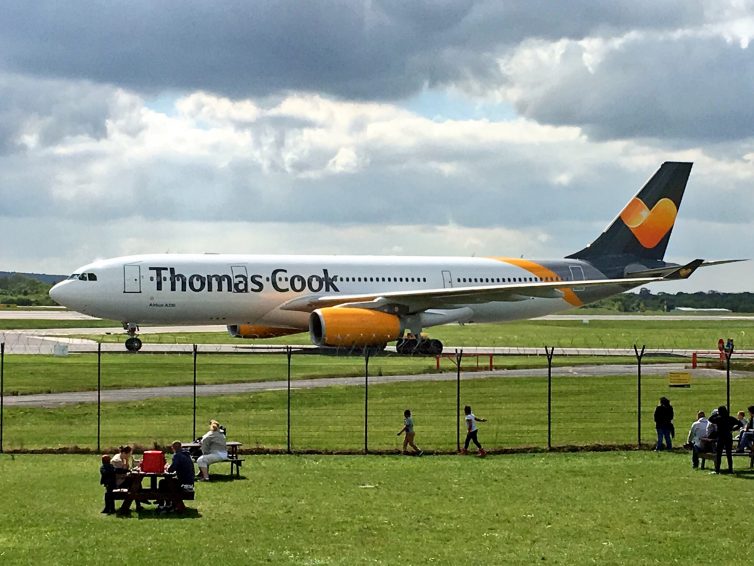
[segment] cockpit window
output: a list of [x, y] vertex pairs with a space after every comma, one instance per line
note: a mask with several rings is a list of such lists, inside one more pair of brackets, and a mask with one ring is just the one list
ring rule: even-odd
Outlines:
[[92, 273], [88, 273], [87, 276], [88, 280], [91, 281], [97, 281], [97, 277], [96, 274]]
[[80, 274], [76, 273], [72, 273], [68, 278], [69, 280], [78, 279]]
[[85, 273], [83, 273], [78, 276], [79, 281], [80, 280], [85, 281], [87, 280], [87, 277]]

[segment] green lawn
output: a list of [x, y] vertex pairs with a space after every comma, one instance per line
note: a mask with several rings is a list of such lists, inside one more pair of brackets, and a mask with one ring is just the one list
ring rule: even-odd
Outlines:
[[[368, 405], [366, 448], [375, 451], [394, 451], [399, 448], [403, 409], [410, 408], [414, 412], [418, 446], [428, 451], [450, 453], [456, 449], [456, 382], [416, 382], [370, 385], [365, 399], [365, 386], [336, 386], [291, 391], [291, 447], [293, 451], [358, 452], [364, 450], [365, 405]], [[634, 446], [637, 442], [637, 391], [635, 374], [621, 377], [582, 377], [566, 376], [553, 378], [552, 446]], [[470, 404], [477, 415], [489, 419], [480, 425], [479, 439], [488, 450], [543, 448], [547, 446], [547, 378], [499, 377], [482, 379], [464, 379], [461, 383], [461, 405]], [[287, 450], [287, 393], [286, 389], [251, 394], [197, 397], [197, 435], [204, 433], [208, 419], [216, 418], [228, 427], [230, 439], [243, 442], [245, 450]], [[127, 442], [142, 446], [165, 445], [176, 438], [187, 440], [193, 438], [193, 402], [191, 397], [102, 404], [100, 446], [114, 447]], [[54, 449], [75, 447], [97, 449], [97, 406], [93, 403], [52, 408], [4, 408], [4, 450]], [[725, 378], [695, 378], [691, 388], [669, 388], [666, 376], [644, 376], [642, 382], [642, 444], [651, 446], [655, 439], [653, 412], [660, 396], [669, 396], [676, 411], [677, 445], [683, 444], [687, 431], [699, 408], [708, 412], [725, 402]], [[754, 398], [754, 380], [734, 377], [731, 384], [733, 410], [744, 409]]]
[[[96, 390], [98, 375], [97, 354], [71, 354], [65, 357], [46, 355], [7, 355], [4, 360], [4, 390], [6, 395]], [[193, 384], [193, 358], [191, 354], [146, 354], [113, 353], [105, 352], [101, 359], [100, 378], [103, 389], [181, 385]], [[197, 360], [197, 384], [208, 384], [275, 381], [287, 379], [287, 358], [285, 354], [218, 354], [204, 353], [200, 351]], [[356, 376], [364, 376], [365, 362], [361, 356], [330, 356], [294, 354], [292, 358], [291, 380]], [[371, 375], [410, 375], [436, 372], [436, 361], [433, 357], [392, 355], [371, 357], [368, 369]], [[592, 364], [636, 364], [635, 357], [554, 356], [553, 367]], [[547, 368], [547, 357], [543, 354], [536, 356], [494, 356], [495, 369]], [[462, 366], [464, 371], [487, 370], [489, 366], [488, 356], [464, 358]], [[648, 357], [644, 359], [645, 363], [679, 362], [685, 359], [676, 357]], [[455, 362], [451, 359], [442, 359], [439, 371], [446, 373], [456, 373]]]
[[[12, 395], [19, 394], [93, 390], [97, 389], [97, 354], [72, 354], [65, 357], [38, 355], [7, 355], [4, 361], [5, 392]], [[193, 354], [132, 354], [124, 353], [103, 353], [100, 377], [104, 388], [144, 387], [178, 385], [189, 385], [193, 383]], [[232, 383], [283, 380], [287, 379], [287, 359], [285, 354], [216, 355], [200, 353], [197, 359], [197, 383], [202, 384]], [[292, 360], [292, 380], [320, 377], [363, 376], [365, 364], [361, 356], [335, 356], [295, 355]], [[374, 375], [397, 375], [435, 372], [435, 358], [394, 356], [372, 358], [369, 371]], [[449, 361], [444, 367], [444, 371], [455, 371]], [[547, 363], [543, 357], [538, 363]]]
[[2, 319], [0, 322], [0, 331], [5, 330], [53, 329], [62, 328], [101, 328], [122, 327], [120, 322], [105, 320], [57, 320], [35, 319]]
[[613, 452], [609, 453], [521, 454], [481, 458], [453, 456], [415, 458], [392, 456], [256, 456], [246, 460], [243, 480], [198, 484], [196, 501], [188, 503], [195, 510], [183, 516], [157, 516], [151, 509], [125, 517], [101, 515], [102, 491], [98, 483], [99, 460], [96, 456], [0, 455], [0, 511], [0, 561], [4, 564], [98, 564], [121, 557], [130, 563], [306, 564], [658, 564], [739, 563], [745, 555], [746, 535], [735, 518], [748, 516], [751, 473], [719, 477], [690, 470], [687, 455], [645, 452]]
[[[717, 349], [717, 339], [732, 337], [738, 350], [753, 349], [754, 321], [753, 316], [750, 320], [593, 320], [584, 322], [580, 320], [532, 320], [490, 324], [449, 325], [430, 328], [426, 331], [431, 337], [439, 339], [448, 347], [467, 346], [543, 347], [543, 345], [574, 348], [632, 348], [634, 344], [656, 349], [697, 349], [704, 350]], [[304, 333], [274, 339], [253, 341], [234, 338], [224, 332], [145, 334], [141, 338], [149, 343], [180, 343], [184, 344], [201, 343], [266, 344], [309, 344], [308, 334]], [[84, 337], [107, 342], [124, 342], [125, 334], [111, 335], [88, 335]]]

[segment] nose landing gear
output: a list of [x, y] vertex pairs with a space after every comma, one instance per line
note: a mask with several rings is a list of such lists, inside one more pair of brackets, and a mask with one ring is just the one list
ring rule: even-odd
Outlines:
[[136, 335], [139, 329], [137, 325], [130, 323], [125, 323], [124, 321], [123, 326], [126, 331], [130, 337], [126, 339], [125, 344], [126, 349], [131, 352], [138, 352], [142, 346], [142, 342]]

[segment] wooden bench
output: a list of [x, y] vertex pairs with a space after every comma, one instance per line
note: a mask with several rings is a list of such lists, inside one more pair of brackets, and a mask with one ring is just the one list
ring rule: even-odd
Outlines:
[[244, 459], [237, 456], [229, 456], [228, 460], [230, 463], [230, 469], [231, 477], [233, 477], [234, 468], [235, 470], [235, 477], [240, 479], [240, 467], [242, 466]]
[[[191, 492], [180, 490], [177, 492], [162, 492], [149, 489], [143, 489], [130, 494], [131, 499], [134, 501], [146, 502], [160, 500], [179, 500], [186, 501], [195, 499], [195, 492]], [[113, 500], [125, 500], [129, 493], [129, 489], [113, 489]]]
[[[741, 452], [733, 451], [732, 454], [733, 458], [740, 457], [746, 457], [750, 460], [749, 464], [749, 468], [754, 468], [754, 449]], [[706, 460], [710, 460], [714, 464], [716, 457], [716, 452], [702, 452], [698, 455], [701, 459], [701, 469], [705, 469]], [[727, 457], [725, 453], [723, 453], [721, 462], [721, 466], [725, 463]]]
[[[230, 455], [227, 459], [216, 462], [210, 465], [213, 466], [217, 464], [230, 463], [230, 472], [231, 478], [240, 478], [240, 468], [245, 459], [236, 456]], [[235, 475], [233, 474], [235, 470]]]
[[[244, 462], [244, 458], [240, 458], [236, 455], [230, 454], [227, 459], [214, 462], [210, 466], [210, 468], [218, 464], [230, 463], [230, 472], [231, 478], [240, 478], [240, 468]], [[192, 458], [195, 462], [197, 458]]]
[[[231, 478], [240, 478], [240, 468], [244, 460], [245, 459], [239, 457], [239, 449], [242, 445], [242, 443], [237, 441], [228, 441], [226, 444], [228, 456], [225, 460], [214, 462], [210, 465], [220, 464], [226, 462], [230, 463], [230, 472]], [[191, 452], [192, 459], [196, 462], [199, 457], [201, 444], [198, 440], [197, 442], [187, 442], [183, 443], [183, 447]]]

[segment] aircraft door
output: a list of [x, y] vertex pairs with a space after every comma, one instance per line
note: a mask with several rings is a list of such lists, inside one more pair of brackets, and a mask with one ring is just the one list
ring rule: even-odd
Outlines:
[[237, 277], [241, 277], [248, 282], [248, 274], [247, 269], [245, 265], [232, 265], [231, 268], [233, 280], [233, 292], [239, 292], [236, 287], [235, 283]]
[[140, 265], [136, 264], [131, 264], [129, 265], [124, 265], [124, 293], [141, 293], [141, 280]]
[[[568, 266], [571, 273], [571, 280], [576, 281], [584, 280], [585, 278], [584, 272], [582, 266]], [[585, 287], [574, 287], [573, 290], [576, 291], [583, 291]]]
[[451, 288], [453, 287], [452, 280], [452, 276], [450, 271], [444, 270], [442, 271], [443, 283], [443, 287], [446, 288]]

